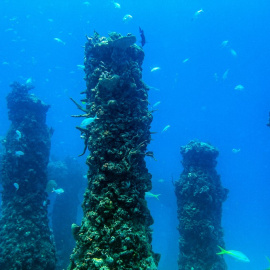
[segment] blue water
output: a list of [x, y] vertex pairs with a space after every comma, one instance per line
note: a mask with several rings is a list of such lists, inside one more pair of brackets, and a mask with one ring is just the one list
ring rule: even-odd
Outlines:
[[[55, 129], [52, 141], [51, 154], [63, 159], [67, 155], [76, 157], [83, 151], [83, 143], [75, 127], [80, 121], [69, 116], [78, 113], [77, 108], [70, 102], [69, 97], [78, 100], [82, 97], [79, 93], [85, 89], [84, 72], [76, 67], [83, 64], [85, 35], [91, 35], [95, 29], [100, 35], [106, 35], [111, 31], [116, 31], [122, 34], [133, 33], [139, 38], [139, 26], [144, 30], [147, 43], [144, 48], [146, 56], [143, 66], [143, 79], [150, 86], [149, 99], [152, 104], [161, 101], [154, 115], [152, 131], [158, 131], [149, 147], [155, 154], [157, 161], [148, 158], [148, 167], [153, 176], [153, 193], [161, 193], [160, 200], [149, 199], [149, 206], [155, 221], [153, 239], [153, 250], [162, 253], [159, 270], [177, 270], [178, 242], [176, 207], [172, 179], [177, 180], [182, 170], [180, 148], [194, 138], [210, 143], [220, 150], [217, 169], [224, 187], [230, 190], [229, 196], [223, 207], [223, 220], [224, 236], [227, 248], [241, 251], [250, 258], [250, 263], [242, 263], [226, 257], [229, 270], [255, 270], [268, 268], [268, 263], [265, 256], [270, 256], [269, 180], [270, 170], [270, 128], [266, 126], [270, 104], [269, 80], [270, 65], [269, 43], [270, 23], [269, 18], [270, 2], [265, 0], [249, 1], [238, 0], [202, 1], [178, 0], [119, 0], [120, 8], [115, 8], [114, 2], [107, 0], [65, 0], [14, 1], [0, 0], [0, 30], [1, 34], [0, 49], [0, 135], [4, 136], [9, 126], [5, 97], [10, 90], [9, 84], [15, 80], [23, 83], [30, 78], [35, 86], [33, 92], [51, 106], [47, 123]], [[128, 13], [134, 18], [125, 24], [121, 19]], [[242, 91], [233, 89], [238, 85], [245, 86]], [[167, 124], [171, 126], [166, 132], [160, 133]], [[193, 16], [200, 8], [204, 11], [197, 16]], [[153, 67], [161, 67], [157, 71], [150, 72]], [[222, 42], [228, 40], [227, 46], [221, 47]], [[231, 149], [240, 149], [239, 153], [233, 153]], [[58, 42], [53, 38], [59, 38], [64, 42]]]

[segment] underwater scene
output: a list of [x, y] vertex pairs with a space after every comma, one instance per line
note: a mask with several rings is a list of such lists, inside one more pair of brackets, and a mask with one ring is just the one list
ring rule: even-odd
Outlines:
[[269, 1], [149, 0], [37, 0], [0, 0], [0, 123], [0, 270], [199, 270], [270, 270], [270, 177], [270, 90], [270, 57], [269, 48], [270, 38]]

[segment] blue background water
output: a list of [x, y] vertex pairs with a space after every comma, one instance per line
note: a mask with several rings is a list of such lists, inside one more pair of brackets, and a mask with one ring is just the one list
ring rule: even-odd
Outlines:
[[[83, 64], [85, 35], [92, 35], [94, 29], [100, 34], [106, 36], [111, 31], [136, 34], [139, 40], [138, 26], [144, 29], [147, 42], [144, 48], [146, 56], [143, 66], [143, 78], [146, 83], [154, 88], [150, 90], [149, 97], [151, 104], [162, 101], [154, 115], [152, 131], [158, 131], [148, 149], [154, 151], [157, 161], [147, 160], [149, 169], [153, 176], [153, 193], [161, 194], [160, 200], [149, 199], [149, 206], [155, 220], [153, 238], [153, 246], [155, 251], [163, 253], [159, 269], [177, 270], [178, 240], [175, 197], [171, 180], [177, 180], [182, 170], [181, 164], [180, 147], [195, 138], [212, 144], [220, 150], [217, 168], [224, 186], [230, 190], [229, 197], [224, 205], [223, 224], [227, 249], [242, 250], [251, 260], [248, 265], [226, 257], [229, 268], [233, 270], [244, 270], [265, 269], [268, 265], [265, 255], [270, 256], [269, 236], [270, 220], [269, 216], [270, 130], [266, 125], [270, 108], [269, 76], [270, 68], [269, 42], [270, 24], [269, 17], [270, 1], [260, 0], [255, 1], [231, 0], [209, 1], [171, 0], [125, 0], [119, 1], [121, 8], [115, 8], [114, 3], [108, 0], [71, 1], [55, 0], [24, 1], [0, 0], [0, 30], [1, 34], [0, 49], [0, 135], [4, 136], [10, 124], [7, 118], [5, 95], [10, 91], [9, 84], [15, 80], [25, 83], [30, 76], [36, 88], [32, 91], [51, 106], [48, 116], [48, 124], [55, 129], [52, 144], [52, 155], [62, 158], [68, 155], [76, 157], [82, 152], [83, 143], [74, 127], [80, 123], [79, 119], [70, 118], [70, 114], [78, 114], [76, 107], [70, 102], [69, 97], [78, 100], [82, 97], [79, 93], [85, 89], [84, 74], [77, 66]], [[131, 14], [134, 18], [125, 24], [121, 19], [127, 14]], [[201, 9], [205, 10], [196, 19], [193, 14]], [[243, 92], [233, 89], [240, 84], [244, 86]], [[221, 42], [229, 40], [228, 46], [222, 49]], [[166, 132], [160, 133], [167, 124], [171, 126]], [[229, 68], [227, 79], [221, 78]], [[65, 44], [57, 42], [53, 38], [60, 38]], [[157, 71], [151, 72], [152, 67], [161, 67]], [[233, 148], [242, 150], [238, 153], [231, 152]], [[236, 52], [238, 56], [232, 56], [231, 49]]]

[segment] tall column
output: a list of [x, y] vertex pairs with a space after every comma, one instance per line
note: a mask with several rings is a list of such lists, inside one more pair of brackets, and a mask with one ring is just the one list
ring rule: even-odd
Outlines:
[[181, 153], [183, 157], [182, 163], [184, 168], [179, 180], [175, 182], [175, 191], [177, 198], [180, 240], [179, 245], [180, 252], [178, 264], [180, 270], [225, 270], [227, 267], [223, 257], [216, 255], [219, 250], [218, 245], [224, 247], [223, 234], [221, 225], [222, 211], [222, 204], [226, 199], [228, 190], [222, 187], [220, 178], [215, 169], [218, 150], [209, 144], [196, 141], [192, 141], [185, 146], [181, 147]]
[[55, 250], [50, 229], [48, 224], [47, 209], [47, 195], [45, 191], [47, 181], [47, 177], [46, 173], [50, 150], [50, 139], [52, 132], [46, 125], [46, 116], [49, 106], [45, 104], [33, 94], [27, 94], [31, 87], [14, 83], [12, 86], [12, 92], [7, 96], [8, 114], [11, 124], [5, 140], [5, 145], [6, 151], [3, 157], [2, 180], [3, 189], [2, 196], [2, 218], [0, 221], [0, 269], [7, 270], [35, 269], [36, 270], [53, 270], [55, 267]]
[[84, 217], [80, 227], [74, 224], [72, 227], [74, 236], [76, 240], [76, 247], [73, 252], [69, 269], [138, 270], [152, 270], [157, 269], [159, 255], [152, 252], [151, 239], [151, 227], [153, 220], [149, 212], [145, 198], [145, 192], [151, 190], [151, 175], [147, 170], [144, 157], [153, 153], [147, 151], [147, 146], [151, 139], [150, 126], [152, 119], [152, 115], [148, 110], [148, 90], [142, 80], [141, 67], [144, 57], [143, 49], [134, 44], [136, 40], [135, 36], [129, 35], [124, 37], [116, 33], [111, 33], [108, 38], [100, 37], [96, 32], [93, 38], [88, 38], [85, 48], [85, 76], [87, 87], [85, 91], [86, 97], [83, 101], [87, 103], [85, 109], [78, 104], [76, 105], [86, 113], [82, 116], [87, 117], [78, 128], [81, 132], [85, 139], [85, 143], [90, 151], [87, 161], [89, 167], [88, 178], [88, 186], [85, 192], [83, 205]]

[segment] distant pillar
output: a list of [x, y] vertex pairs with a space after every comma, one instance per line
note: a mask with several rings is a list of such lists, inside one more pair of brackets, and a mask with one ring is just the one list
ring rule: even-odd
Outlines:
[[47, 181], [47, 177], [46, 173], [50, 150], [50, 141], [51, 133], [46, 124], [46, 114], [49, 107], [32, 94], [27, 94], [30, 89], [27, 85], [21, 85], [15, 82], [12, 86], [12, 92], [7, 96], [8, 116], [12, 123], [6, 137], [5, 144], [6, 151], [3, 157], [2, 180], [3, 189], [2, 198], [2, 218], [0, 221], [0, 270], [20, 270], [24, 269], [43, 270], [51, 270], [55, 269], [55, 248], [52, 240], [53, 238], [48, 224], [47, 209], [47, 195], [45, 191]]
[[222, 211], [222, 204], [226, 199], [228, 190], [222, 187], [220, 178], [215, 169], [218, 150], [212, 146], [206, 143], [196, 141], [192, 141], [185, 146], [181, 147], [181, 153], [183, 157], [182, 163], [184, 168], [179, 180], [175, 182], [175, 191], [177, 198], [178, 213], [179, 225], [178, 229], [180, 234], [179, 247], [180, 251], [178, 265], [180, 270], [226, 270], [227, 268], [224, 258], [215, 254], [219, 251], [217, 245], [224, 247], [223, 234], [221, 225]]
[[65, 158], [65, 161], [58, 161], [50, 162], [48, 166], [48, 173], [49, 179], [53, 179], [56, 181], [57, 185], [56, 189], [61, 187], [65, 192], [59, 195], [55, 194], [51, 194], [56, 196], [53, 206], [51, 219], [52, 221], [52, 226], [56, 248], [56, 252], [57, 262], [56, 269], [59, 270], [67, 269], [69, 262], [69, 258], [72, 251], [75, 246], [75, 242], [70, 229], [72, 224], [77, 221], [78, 207], [80, 206], [79, 197], [81, 194], [80, 190], [86, 186], [86, 181], [83, 177], [83, 173], [84, 171], [78, 161], [71, 158]]
[[[88, 186], [85, 192], [83, 206], [84, 215], [81, 227], [74, 224], [72, 227], [74, 236], [76, 240], [76, 247], [73, 252], [69, 269], [138, 270], [157, 270], [159, 255], [152, 252], [151, 239], [152, 241], [151, 230], [149, 226], [153, 224], [153, 220], [149, 212], [145, 198], [145, 192], [151, 190], [151, 174], [148, 172], [144, 158], [152, 153], [146, 152], [147, 146], [151, 140], [150, 127], [152, 116], [148, 109], [148, 89], [142, 81], [141, 67], [144, 57], [144, 52], [140, 47], [134, 44], [136, 40], [135, 36], [129, 35], [124, 37], [116, 33], [111, 33], [109, 38], [101, 37], [96, 33], [93, 38], [88, 38], [85, 48], [85, 77], [87, 86], [85, 103], [86, 109], [77, 104], [80, 109], [84, 111], [87, 117], [79, 128], [90, 151], [87, 161], [89, 167], [88, 178]], [[96, 116], [99, 118], [90, 120]]]

